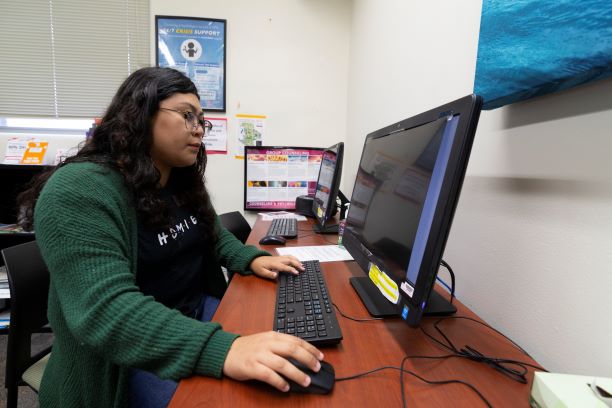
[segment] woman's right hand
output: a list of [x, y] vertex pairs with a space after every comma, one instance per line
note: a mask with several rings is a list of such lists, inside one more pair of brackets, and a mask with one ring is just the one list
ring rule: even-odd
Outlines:
[[237, 380], [249, 380], [253, 379], [265, 382], [280, 390], [285, 392], [289, 390], [289, 385], [283, 377], [287, 378], [305, 387], [310, 384], [310, 377], [301, 371], [286, 359], [292, 358], [302, 363], [315, 372], [320, 370], [320, 361], [324, 359], [323, 353], [313, 346], [300, 338], [290, 335], [270, 331], [237, 338], [233, 343], [227, 355], [223, 368], [223, 374]]

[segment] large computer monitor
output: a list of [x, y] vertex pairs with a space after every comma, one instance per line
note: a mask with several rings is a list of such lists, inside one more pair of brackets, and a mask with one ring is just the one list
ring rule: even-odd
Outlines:
[[244, 159], [244, 210], [264, 211], [285, 210], [294, 210], [296, 197], [306, 195], [314, 195], [324, 148], [314, 147], [264, 146], [245, 146]]
[[335, 213], [338, 206], [337, 199], [339, 194], [345, 203], [346, 199], [339, 189], [341, 178], [344, 150], [344, 143], [340, 142], [324, 150], [314, 197], [312, 211], [316, 220], [314, 227], [314, 231], [318, 233], [338, 233], [338, 223], [331, 220]]
[[442, 315], [455, 313], [456, 309], [433, 289], [464, 177], [483, 99], [475, 95], [470, 95], [373, 132], [366, 137], [358, 169], [343, 237], [343, 244], [367, 276], [351, 278], [351, 283], [372, 316], [401, 316], [411, 326], [417, 326], [424, 314]]

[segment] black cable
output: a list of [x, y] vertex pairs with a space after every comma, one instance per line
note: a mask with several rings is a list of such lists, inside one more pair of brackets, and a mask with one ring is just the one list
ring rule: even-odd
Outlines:
[[[406, 358], [415, 359], [439, 359], [460, 358], [464, 358], [466, 357], [456, 354], [446, 354], [448, 355], [434, 356], [409, 356]], [[533, 365], [529, 363], [521, 363], [523, 364], [534, 368], [541, 369], [541, 367]], [[544, 371], [548, 371], [543, 369], [542, 369]]]
[[336, 239], [336, 241], [332, 241], [326, 238], [325, 234], [323, 237], [323, 238], [325, 241], [331, 244], [337, 245], [338, 243]]
[[[315, 229], [306, 229], [304, 230], [298, 229], [298, 232], [307, 232], [307, 234], [301, 235], [298, 234], [297, 238], [300, 239], [307, 237], [316, 235], [317, 233], [313, 230]], [[325, 235], [323, 235], [323, 239], [327, 242], [331, 244], [337, 244], [337, 241], [331, 241], [326, 238], [325, 239]]]
[[469, 383], [461, 380], [446, 380], [436, 381], [428, 380], [409, 370], [403, 368], [405, 362], [409, 357], [407, 356], [402, 359], [402, 362], [400, 368], [400, 382], [402, 389], [402, 400], [404, 408], [406, 403], [404, 391], [403, 378], [403, 373], [406, 372], [412, 375], [425, 383], [430, 384], [442, 385], [455, 383], [462, 384], [468, 387], [474, 391], [482, 400], [487, 406], [487, 407], [492, 408], [492, 406], [486, 398], [482, 394], [478, 389]]
[[383, 318], [357, 318], [351, 317], [343, 313], [336, 304], [332, 302], [332, 304], [336, 309], [340, 315], [347, 319], [352, 320], [358, 322], [365, 322], [370, 321], [383, 320]]
[[387, 369], [400, 370], [400, 382], [402, 401], [403, 406], [406, 407], [406, 399], [404, 383], [404, 373], [407, 373], [428, 384], [435, 385], [442, 385], [456, 383], [465, 385], [474, 391], [483, 401], [488, 407], [493, 407], [477, 388], [469, 383], [459, 380], [445, 380], [435, 381], [426, 379], [415, 373], [409, 370], [404, 368], [405, 361], [411, 357], [406, 356], [402, 360], [400, 367], [390, 366], [386, 366], [349, 376], [336, 378], [336, 382], [349, 380], [359, 378], [380, 371]]
[[335, 378], [335, 382], [350, 380], [362, 377], [373, 373], [387, 369], [391, 369], [400, 370], [400, 368], [393, 366], [385, 366], [374, 369], [365, 372], [352, 375], [344, 377], [339, 377]]
[[528, 382], [526, 376], [528, 372], [527, 366], [543, 371], [547, 371], [539, 366], [524, 362], [510, 359], [500, 358], [486, 356], [473, 347], [468, 345], [463, 348], [458, 349], [439, 327], [439, 325], [442, 321], [452, 319], [466, 319], [480, 324], [492, 330], [501, 335], [509, 341], [522, 352], [529, 357], [532, 358], [526, 351], [513, 341], [502, 333], [490, 326], [475, 319], [463, 316], [451, 316], [453, 317], [440, 318], [434, 323], [434, 327], [438, 333], [442, 336], [446, 343], [445, 343], [428, 333], [421, 325], [420, 328], [423, 333], [432, 340], [444, 348], [451, 351], [455, 356], [468, 359], [486, 364], [512, 379], [524, 384]]
[[455, 276], [454, 272], [448, 263], [441, 259], [440, 264], [445, 267], [448, 271], [451, 279], [451, 290], [450, 294], [451, 298], [450, 299], [450, 303], [452, 304], [455, 297]]
[[[519, 345], [510, 338], [498, 330], [485, 323], [467, 316], [449, 316], [440, 318], [434, 323], [434, 327], [444, 338], [449, 344], [449, 345], [443, 343], [424, 330], [422, 326], [419, 326], [420, 330], [429, 338], [443, 347], [451, 351], [454, 354], [442, 356], [411, 356], [408, 358], [436, 359], [440, 359], [453, 357], [468, 358], [468, 355], [462, 355], [460, 352], [437, 325], [444, 320], [457, 319], [465, 319], [479, 324], [499, 334], [515, 346], [519, 350], [527, 356], [533, 359], [533, 357]], [[332, 304], [341, 316], [347, 319], [359, 322], [365, 322], [379, 320], [384, 320], [384, 318], [357, 318], [346, 315], [333, 301]], [[528, 363], [505, 359], [498, 359], [496, 360], [520, 364], [534, 368], [542, 371], [549, 372], [541, 366]], [[468, 350], [472, 350], [468, 354], [472, 353], [474, 356], [481, 355], [478, 357], [474, 357], [473, 360], [481, 360], [483, 355], [474, 348], [470, 346], [466, 346]], [[494, 360], [496, 358], [490, 358]]]
[[[311, 233], [306, 235], [298, 236], [298, 238], [302, 238], [318, 234], [315, 229], [314, 224], [313, 227], [309, 229], [306, 229], [302, 230], [298, 229], [298, 232], [311, 232]], [[328, 239], [326, 237], [327, 234], [320, 234], [318, 235], [322, 235], [323, 240], [331, 244], [337, 245], [337, 241], [331, 241]]]
[[[403, 373], [403, 364], [406, 359], [433, 359], [464, 358], [483, 363], [492, 367], [514, 380], [526, 384], [527, 382], [526, 375], [528, 372], [527, 366], [547, 372], [544, 368], [533, 364], [515, 360], [485, 356], [473, 347], [467, 345], [462, 349], [457, 349], [451, 341], [438, 326], [443, 320], [458, 319], [464, 319], [478, 323], [499, 334], [510, 342], [520, 351], [530, 358], [532, 358], [526, 351], [510, 338], [494, 328], [485, 323], [466, 316], [452, 316], [440, 318], [434, 323], [434, 327], [445, 340], [447, 345], [427, 332], [422, 326], [418, 326], [424, 334], [432, 340], [453, 353], [449, 355], [437, 356], [405, 356], [402, 362], [401, 369]], [[344, 314], [336, 304], [332, 302], [339, 314], [345, 318], [358, 322], [364, 322], [378, 320], [382, 320], [382, 318], [369, 318], [365, 319], [352, 317]], [[474, 390], [483, 400], [489, 406], [491, 406], [478, 390], [470, 384], [459, 380], [449, 380], [445, 382], [430, 382], [433, 384], [441, 384], [454, 382], [464, 384]], [[362, 374], [344, 378], [349, 379], [354, 378], [390, 367], [385, 367]], [[405, 371], [428, 383], [428, 381], [420, 377], [416, 374], [406, 370]], [[402, 398], [405, 402], [403, 386], [402, 384]]]
[[523, 353], [529, 357], [532, 358], [527, 351], [526, 351], [519, 345], [510, 338], [498, 330], [491, 326], [483, 322], [470, 317], [464, 316], [451, 316], [447, 317], [441, 317], [438, 321], [449, 319], [463, 319], [471, 321], [479, 324], [497, 333], [509, 341], [517, 348]]

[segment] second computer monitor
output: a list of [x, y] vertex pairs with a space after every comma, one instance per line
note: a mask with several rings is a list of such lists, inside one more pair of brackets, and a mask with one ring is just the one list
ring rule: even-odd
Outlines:
[[320, 165], [324, 149], [319, 147], [260, 146], [245, 146], [244, 155], [244, 210], [262, 211], [295, 210], [296, 197], [314, 194], [317, 177], [320, 171]]
[[338, 233], [338, 223], [331, 220], [337, 208], [337, 200], [341, 178], [344, 149], [344, 144], [341, 142], [324, 150], [322, 159], [314, 197], [312, 211], [316, 219], [315, 227], [315, 232], [320, 233]]

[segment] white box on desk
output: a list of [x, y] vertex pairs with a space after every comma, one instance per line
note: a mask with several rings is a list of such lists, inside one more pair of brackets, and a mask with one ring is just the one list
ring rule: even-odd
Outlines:
[[588, 376], [565, 374], [541, 372], [535, 372], [534, 379], [530, 396], [530, 405], [535, 408], [556, 408], [575, 407], [610, 408], [605, 402], [599, 399], [589, 385], [595, 381], [598, 386], [610, 393], [612, 389], [612, 378], [607, 378]]

